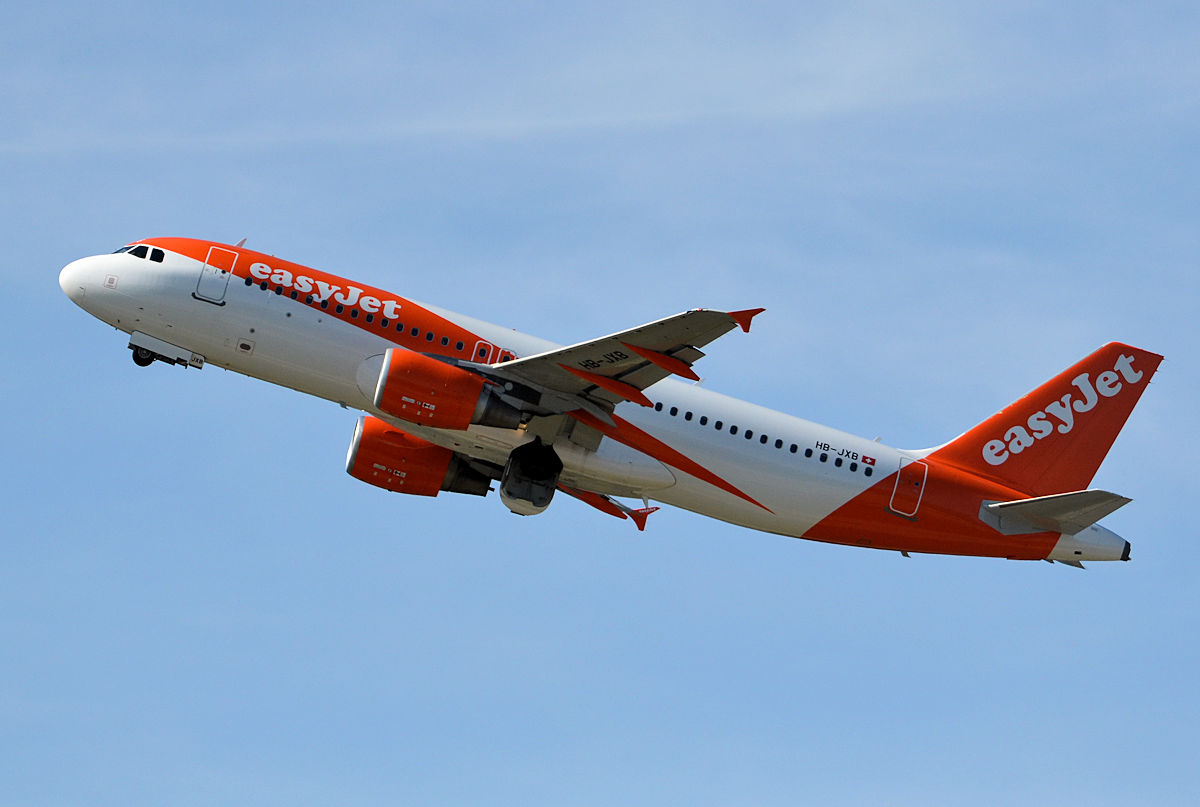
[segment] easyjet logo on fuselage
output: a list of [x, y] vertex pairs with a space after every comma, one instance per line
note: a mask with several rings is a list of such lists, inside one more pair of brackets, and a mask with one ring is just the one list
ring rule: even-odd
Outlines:
[[255, 278], [308, 295], [321, 302], [331, 299], [335, 302], [350, 307], [356, 307], [368, 314], [382, 313], [383, 318], [394, 320], [399, 318], [402, 306], [399, 301], [381, 298], [367, 293], [362, 289], [352, 285], [344, 287], [332, 284], [324, 280], [301, 274], [294, 275], [290, 271], [280, 268], [273, 268], [264, 263], [256, 262], [249, 267], [250, 274]]
[[1133, 368], [1134, 357], [1122, 354], [1117, 359], [1112, 370], [1106, 370], [1097, 374], [1094, 383], [1089, 372], [1081, 373], [1072, 380], [1073, 389], [1028, 417], [1025, 424], [1014, 425], [1007, 429], [1002, 438], [989, 440], [982, 448], [982, 457], [990, 466], [1001, 466], [1013, 455], [1018, 454], [1055, 433], [1068, 434], [1075, 428], [1076, 415], [1091, 412], [1102, 399], [1111, 398], [1121, 393], [1125, 384], [1137, 384], [1145, 374]]

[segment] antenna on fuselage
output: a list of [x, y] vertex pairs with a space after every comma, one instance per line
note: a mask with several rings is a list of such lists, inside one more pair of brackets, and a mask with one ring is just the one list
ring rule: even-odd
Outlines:
[[238, 247], [243, 247], [246, 242], [247, 238], [243, 237], [235, 246]]

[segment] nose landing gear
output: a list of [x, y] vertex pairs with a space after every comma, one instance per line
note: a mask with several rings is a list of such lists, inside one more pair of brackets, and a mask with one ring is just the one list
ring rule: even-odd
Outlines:
[[205, 361], [204, 356], [147, 334], [135, 331], [131, 335], [129, 345], [134, 363], [140, 367], [146, 367], [156, 361], [186, 367], [203, 368]]
[[136, 345], [131, 347], [132, 358], [134, 363], [140, 367], [146, 367], [151, 365], [156, 359], [160, 358], [157, 354], [145, 348]]

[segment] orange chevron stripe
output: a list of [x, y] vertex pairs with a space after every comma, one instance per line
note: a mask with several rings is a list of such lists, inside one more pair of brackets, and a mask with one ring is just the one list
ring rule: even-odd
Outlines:
[[582, 410], [573, 410], [567, 414], [580, 422], [619, 442], [637, 450], [653, 458], [711, 484], [768, 512], [774, 514], [771, 510], [728, 482], [646, 432], [617, 416], [613, 415], [615, 426], [610, 426], [593, 415]]

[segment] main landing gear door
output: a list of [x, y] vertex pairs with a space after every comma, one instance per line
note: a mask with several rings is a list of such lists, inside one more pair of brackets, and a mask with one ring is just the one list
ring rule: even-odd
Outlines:
[[224, 306], [224, 298], [228, 285], [229, 279], [232, 273], [238, 257], [236, 252], [218, 247], [212, 246], [209, 251], [202, 270], [194, 296], [198, 299]]
[[889, 508], [899, 515], [911, 518], [915, 516], [923, 496], [928, 468], [924, 462], [905, 458], [901, 460], [901, 465], [897, 477]]

